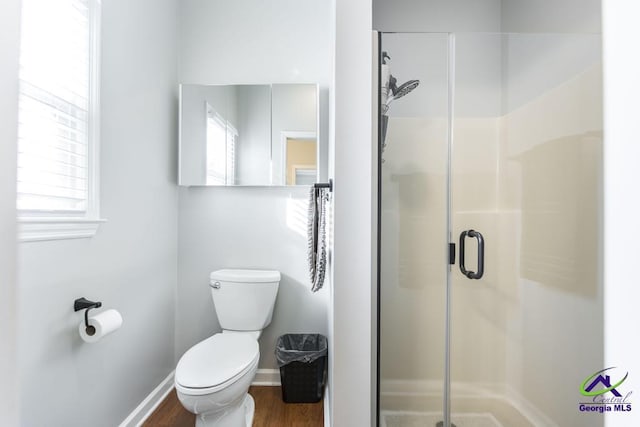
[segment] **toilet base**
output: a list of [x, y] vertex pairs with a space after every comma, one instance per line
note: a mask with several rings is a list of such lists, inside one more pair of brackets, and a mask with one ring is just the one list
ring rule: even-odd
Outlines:
[[244, 400], [243, 405], [245, 408], [246, 426], [248, 427], [252, 427], [255, 411], [255, 403], [253, 397], [249, 394], [247, 393]]
[[255, 411], [255, 402], [253, 398], [250, 394], [246, 393], [241, 404], [224, 413], [208, 414], [198, 414], [196, 417], [195, 427], [252, 427]]

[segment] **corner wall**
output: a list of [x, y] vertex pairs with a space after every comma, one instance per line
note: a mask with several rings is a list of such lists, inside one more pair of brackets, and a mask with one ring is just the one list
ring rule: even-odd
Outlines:
[[17, 118], [18, 66], [20, 11], [20, 0], [8, 0], [3, 3], [0, 21], [0, 94], [0, 167], [0, 379], [0, 425], [10, 426], [19, 424], [18, 412], [17, 373], [15, 367], [17, 362], [16, 353], [17, 312], [16, 303], [16, 245], [15, 240], [16, 230], [15, 215]]
[[376, 265], [375, 261], [376, 244], [377, 162], [374, 138], [374, 67], [371, 0], [336, 0], [335, 57], [335, 82], [334, 115], [335, 119], [334, 212], [334, 234], [332, 308], [329, 373], [331, 388], [331, 422], [334, 427], [369, 426], [375, 424], [376, 374]]
[[[177, 270], [177, 234], [176, 146], [177, 122], [176, 32], [177, 0], [108, 0], [102, 6], [101, 123], [101, 216], [107, 219], [94, 238], [84, 239], [21, 243], [19, 247], [19, 356], [21, 393], [20, 426], [117, 426], [174, 368], [174, 311]], [[85, 344], [77, 333], [83, 314], [72, 312], [73, 301], [81, 296], [102, 301], [104, 309], [115, 308], [121, 312], [124, 322], [121, 329], [96, 344]]]
[[534, 1], [524, 0], [501, 0], [502, 11], [501, 24], [503, 33], [550, 33], [554, 34], [571, 33], [601, 33], [601, 0], [538, 0]]
[[419, 32], [423, 31], [436, 32], [491, 32], [500, 27], [500, 8], [503, 0], [373, 0], [374, 5], [373, 26], [377, 31], [394, 32]]
[[[260, 339], [261, 369], [276, 369], [274, 350], [277, 336], [291, 332], [315, 332], [327, 335], [327, 315], [330, 284], [328, 280], [323, 290], [316, 294], [311, 293], [307, 270], [306, 217], [308, 189], [291, 187], [184, 187], [179, 190], [179, 270], [176, 322], [176, 359], [196, 343], [221, 330], [213, 306], [208, 280], [210, 272], [222, 268], [248, 268], [277, 269], [283, 274], [271, 325], [267, 327]], [[327, 144], [328, 97], [331, 90], [332, 57], [330, 4], [326, 2], [301, 2], [297, 0], [280, 0], [268, 2], [245, 0], [230, 2], [219, 0], [183, 0], [180, 7], [180, 42], [179, 79], [181, 83], [220, 84], [320, 83], [320, 138]]]
[[[604, 248], [604, 311], [605, 367], [617, 366], [630, 373], [624, 388], [634, 391], [634, 398], [640, 387], [640, 347], [635, 339], [640, 318], [638, 307], [640, 292], [638, 287], [637, 268], [640, 251], [637, 244], [637, 224], [640, 217], [640, 203], [637, 194], [637, 184], [640, 180], [638, 136], [640, 132], [637, 103], [640, 98], [640, 58], [632, 53], [637, 50], [638, 29], [637, 18], [640, 14], [640, 4], [625, 0], [603, 0], [604, 76], [604, 140], [604, 192], [605, 196], [604, 227], [605, 231]], [[633, 411], [622, 413], [606, 413], [604, 424], [608, 427], [631, 427], [640, 425], [640, 412], [634, 406], [638, 404], [635, 397]]]

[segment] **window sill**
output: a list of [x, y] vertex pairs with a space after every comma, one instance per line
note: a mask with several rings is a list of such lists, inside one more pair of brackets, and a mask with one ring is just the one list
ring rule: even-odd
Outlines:
[[45, 241], [69, 239], [91, 238], [96, 234], [100, 224], [107, 221], [103, 219], [64, 218], [18, 218], [18, 241], [22, 242]]

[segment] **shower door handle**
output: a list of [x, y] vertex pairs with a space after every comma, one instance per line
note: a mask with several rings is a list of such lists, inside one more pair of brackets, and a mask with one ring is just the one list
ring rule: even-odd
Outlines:
[[[463, 275], [470, 279], [479, 279], [483, 276], [484, 270], [484, 239], [481, 233], [473, 230], [465, 230], [460, 234], [459, 243], [460, 248], [459, 261], [459, 268]], [[476, 238], [478, 246], [477, 272], [467, 270], [465, 264], [465, 243], [466, 237]]]

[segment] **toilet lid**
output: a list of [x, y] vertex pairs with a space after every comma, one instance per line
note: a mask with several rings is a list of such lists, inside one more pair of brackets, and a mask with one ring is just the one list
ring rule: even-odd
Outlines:
[[176, 382], [186, 388], [210, 388], [226, 382], [246, 371], [259, 355], [259, 349], [258, 342], [251, 336], [240, 334], [227, 334], [219, 333], [197, 344], [186, 352], [179, 361], [176, 369], [175, 378]]

